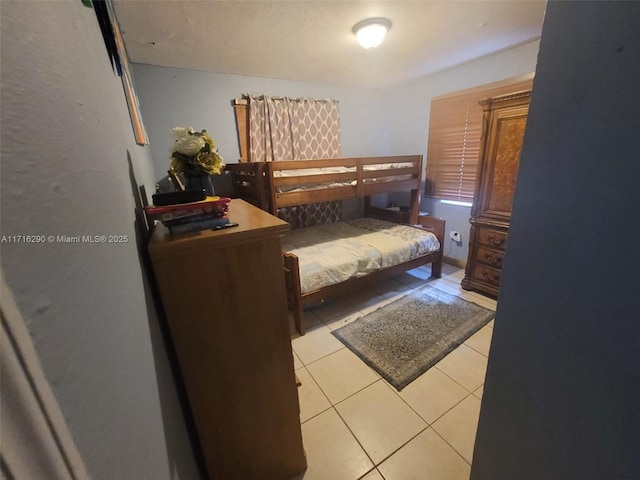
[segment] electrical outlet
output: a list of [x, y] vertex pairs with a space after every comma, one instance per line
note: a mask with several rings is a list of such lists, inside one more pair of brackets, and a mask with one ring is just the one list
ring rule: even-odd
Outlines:
[[450, 238], [454, 241], [459, 243], [460, 241], [461, 243], [461, 236], [459, 232], [457, 231], [452, 230], [451, 232], [450, 230]]

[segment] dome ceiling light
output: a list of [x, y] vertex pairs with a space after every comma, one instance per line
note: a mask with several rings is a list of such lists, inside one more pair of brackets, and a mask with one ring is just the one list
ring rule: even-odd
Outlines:
[[372, 49], [380, 45], [384, 39], [388, 30], [390, 29], [392, 24], [390, 20], [385, 18], [371, 18], [358, 22], [353, 28], [353, 32], [356, 36], [358, 41], [363, 48]]

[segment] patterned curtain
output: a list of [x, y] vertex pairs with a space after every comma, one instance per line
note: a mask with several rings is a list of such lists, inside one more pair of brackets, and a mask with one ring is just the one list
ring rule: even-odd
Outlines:
[[339, 199], [334, 201], [313, 203], [305, 205], [288, 207], [278, 209], [277, 216], [290, 224], [291, 229], [295, 229], [338, 222], [342, 221], [342, 203]]
[[270, 161], [325, 158], [338, 158], [340, 154], [340, 134], [338, 101], [330, 99], [320, 100], [301, 98], [295, 99], [262, 95], [248, 97], [249, 119], [250, 161]]

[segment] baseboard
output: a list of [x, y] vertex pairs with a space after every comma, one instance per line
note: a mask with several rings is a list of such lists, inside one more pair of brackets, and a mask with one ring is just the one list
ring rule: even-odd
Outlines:
[[466, 261], [461, 260], [453, 257], [449, 257], [445, 256], [443, 259], [443, 262], [457, 267], [460, 268], [466, 268]]

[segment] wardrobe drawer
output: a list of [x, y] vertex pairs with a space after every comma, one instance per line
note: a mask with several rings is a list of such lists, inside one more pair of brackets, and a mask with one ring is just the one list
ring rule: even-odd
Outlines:
[[476, 259], [480, 262], [485, 264], [496, 268], [501, 269], [504, 256], [504, 252], [502, 251], [487, 248], [478, 246], [476, 253]]
[[472, 276], [476, 279], [483, 282], [494, 286], [499, 287], [500, 283], [501, 275], [501, 271], [497, 269], [482, 265], [476, 264], [473, 268], [473, 272]]
[[481, 228], [480, 227], [478, 235], [478, 240], [480, 244], [486, 245], [493, 248], [497, 248], [504, 249], [506, 246], [507, 236], [507, 232], [500, 231]]

